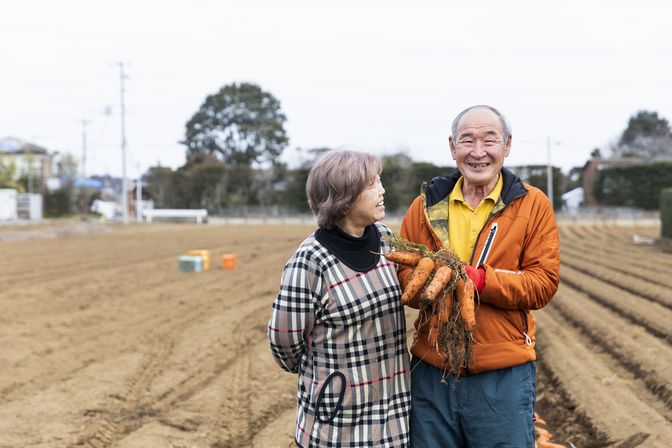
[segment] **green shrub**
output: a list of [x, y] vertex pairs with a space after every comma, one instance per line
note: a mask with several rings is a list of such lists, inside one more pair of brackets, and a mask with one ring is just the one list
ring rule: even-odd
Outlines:
[[44, 213], [45, 217], [49, 218], [66, 216], [72, 212], [71, 203], [71, 190], [66, 188], [56, 190], [47, 192], [44, 195]]
[[645, 164], [607, 168], [600, 172], [595, 185], [595, 195], [600, 205], [619, 206], [626, 206], [654, 210], [659, 207], [661, 189], [665, 188], [672, 184], [672, 162], [657, 162]]
[[663, 237], [672, 238], [672, 188], [666, 188], [661, 191], [660, 198], [660, 207], [661, 229], [661, 234]]

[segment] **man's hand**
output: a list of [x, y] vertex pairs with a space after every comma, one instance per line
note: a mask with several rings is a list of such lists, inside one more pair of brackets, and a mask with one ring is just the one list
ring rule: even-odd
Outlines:
[[479, 294], [483, 289], [485, 285], [485, 272], [484, 268], [480, 267], [481, 268], [475, 268], [469, 265], [465, 265], [465, 270], [470, 279], [472, 280]]

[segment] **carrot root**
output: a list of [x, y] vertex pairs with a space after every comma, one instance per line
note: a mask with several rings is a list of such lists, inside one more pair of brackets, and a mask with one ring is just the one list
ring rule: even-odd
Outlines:
[[423, 257], [418, 263], [410, 277], [401, 298], [402, 303], [406, 304], [414, 298], [419, 293], [420, 289], [424, 286], [432, 271], [435, 263], [428, 257]]

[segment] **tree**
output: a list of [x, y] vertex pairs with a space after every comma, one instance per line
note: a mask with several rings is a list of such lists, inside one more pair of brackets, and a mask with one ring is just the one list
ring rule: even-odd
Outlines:
[[618, 146], [614, 148], [614, 154], [621, 157], [636, 156], [651, 160], [672, 159], [672, 132], [667, 120], [658, 116], [658, 112], [639, 111], [636, 115], [632, 116], [629, 121], [627, 127], [620, 138]]
[[209, 95], [199, 109], [186, 124], [186, 134], [183, 142], [190, 156], [212, 154], [217, 155], [224, 163], [233, 167], [246, 166], [268, 162], [274, 162], [289, 143], [284, 127], [286, 119], [280, 108], [280, 102], [270, 93], [263, 91], [258, 85], [247, 83], [233, 84], [223, 86], [216, 94]]
[[147, 185], [146, 189], [158, 208], [205, 208], [212, 212], [218, 213], [219, 209], [230, 202], [232, 196], [227, 196], [225, 190], [230, 169], [223, 163], [213, 156], [199, 156], [190, 158], [183, 166], [174, 171], [170, 168], [157, 166], [150, 168], [146, 177]]
[[310, 168], [306, 167], [301, 167], [291, 171], [289, 177], [286, 190], [284, 192], [284, 202], [290, 207], [301, 213], [311, 212], [310, 210], [306, 193], [306, 184]]
[[301, 213], [310, 212], [310, 209], [306, 192], [306, 186], [309, 172], [313, 165], [325, 154], [332, 149], [328, 147], [318, 147], [303, 151], [299, 148], [308, 158], [303, 160], [300, 167], [293, 170], [288, 174], [287, 184], [283, 195], [285, 204]]
[[228, 167], [220, 162], [215, 162], [211, 163], [206, 163], [187, 165], [177, 170], [186, 177], [187, 182], [188, 204], [188, 208], [205, 208], [212, 212], [217, 212], [225, 203], [224, 190], [228, 171]]
[[[547, 165], [522, 165], [524, 166], [508, 167], [525, 182], [533, 186], [538, 188], [543, 192], [548, 195]], [[556, 210], [562, 207], [562, 193], [566, 191], [567, 180], [559, 167], [552, 167], [553, 185], [553, 206]]]
[[402, 152], [382, 157], [382, 166], [381, 181], [386, 191], [384, 200], [386, 209], [391, 212], [395, 212], [410, 204], [406, 186], [409, 184], [409, 180], [411, 173], [412, 159]]
[[168, 167], [155, 166], [149, 169], [146, 178], [147, 186], [147, 190], [151, 198], [153, 199], [155, 207], [160, 208], [169, 208], [172, 206], [171, 199], [173, 179], [172, 180], [173, 170]]
[[577, 188], [581, 187], [583, 183], [583, 166], [575, 166], [570, 169], [567, 174], [565, 178], [565, 185], [562, 191], [567, 192]]
[[639, 111], [636, 115], [632, 116], [629, 121], [628, 126], [622, 135], [619, 144], [626, 145], [634, 143], [637, 137], [660, 137], [670, 135], [670, 127], [668, 121], [661, 117], [659, 118], [657, 112]]
[[58, 163], [59, 171], [61, 176], [69, 180], [73, 179], [77, 176], [78, 170], [78, 165], [77, 160], [75, 156], [69, 153], [64, 153]]
[[14, 162], [10, 162], [9, 164], [5, 165], [1, 159], [0, 161], [0, 188], [6, 188], [15, 189], [19, 191], [24, 191], [22, 186], [17, 182], [14, 179], [16, 175], [16, 166]]
[[285, 196], [284, 194], [287, 188], [287, 182], [289, 175], [289, 170], [287, 164], [282, 162], [277, 161], [268, 168], [260, 170], [256, 174], [257, 181], [259, 184], [259, 189], [257, 194], [260, 205], [266, 208], [273, 208], [282, 203]]

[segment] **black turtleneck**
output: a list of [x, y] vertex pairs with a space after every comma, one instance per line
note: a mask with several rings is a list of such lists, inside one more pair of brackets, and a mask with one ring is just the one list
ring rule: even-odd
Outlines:
[[365, 272], [376, 266], [379, 260], [380, 244], [380, 235], [377, 227], [373, 224], [366, 227], [361, 237], [355, 237], [346, 233], [337, 226], [335, 226], [330, 229], [320, 228], [315, 233], [315, 238], [335, 255], [339, 260], [352, 269], [358, 272]]

